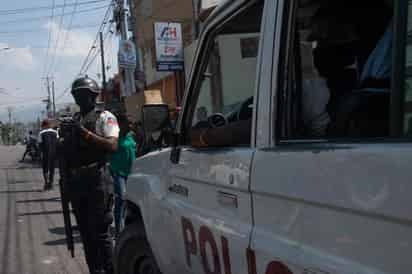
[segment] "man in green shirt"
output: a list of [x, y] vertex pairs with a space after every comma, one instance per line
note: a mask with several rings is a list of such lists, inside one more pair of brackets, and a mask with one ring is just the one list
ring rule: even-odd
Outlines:
[[129, 119], [124, 113], [117, 116], [120, 129], [118, 144], [118, 150], [114, 153], [112, 155], [110, 163], [110, 170], [114, 181], [115, 201], [114, 215], [115, 221], [116, 238], [124, 227], [125, 211], [124, 197], [126, 192], [126, 187], [127, 179], [131, 171], [132, 166], [136, 156], [135, 152], [136, 150], [136, 144], [131, 133], [130, 134]]

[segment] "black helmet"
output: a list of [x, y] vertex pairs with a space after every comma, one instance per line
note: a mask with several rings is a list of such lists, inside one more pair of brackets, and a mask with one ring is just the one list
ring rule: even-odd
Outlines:
[[75, 90], [84, 89], [86, 89], [94, 93], [98, 94], [100, 93], [100, 89], [96, 81], [95, 81], [87, 76], [76, 79], [74, 82], [73, 82], [71, 90], [72, 94]]

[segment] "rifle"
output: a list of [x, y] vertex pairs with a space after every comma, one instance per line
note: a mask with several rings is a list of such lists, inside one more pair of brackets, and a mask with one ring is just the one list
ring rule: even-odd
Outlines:
[[70, 213], [69, 196], [67, 191], [68, 189], [69, 166], [66, 157], [71, 153], [75, 136], [76, 128], [72, 119], [70, 118], [62, 118], [64, 119], [59, 119], [60, 123], [60, 134], [61, 134], [59, 142], [59, 164], [60, 178], [59, 182], [60, 186], [61, 202], [62, 206], [67, 247], [70, 252], [72, 257], [75, 258], [74, 251], [74, 247], [73, 232]]

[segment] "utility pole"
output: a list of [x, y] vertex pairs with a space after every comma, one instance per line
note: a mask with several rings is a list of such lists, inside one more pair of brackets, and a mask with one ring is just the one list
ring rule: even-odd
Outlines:
[[8, 111], [8, 115], [9, 125], [11, 125], [12, 121], [12, 107], [8, 107], [7, 110]]
[[9, 122], [7, 134], [7, 144], [9, 145], [11, 144], [11, 140], [13, 128], [12, 123], [12, 111], [13, 111], [12, 107], [8, 107], [7, 109], [8, 113], [8, 118]]
[[55, 83], [53, 79], [52, 84], [52, 95], [53, 111], [53, 118], [56, 118], [56, 111], [55, 96]]
[[103, 101], [106, 102], [106, 97], [105, 99], [107, 85], [106, 80], [106, 73], [104, 53], [104, 46], [103, 33], [101, 32], [99, 33], [100, 37], [100, 50], [101, 54], [102, 72], [102, 83], [103, 91], [102, 98], [103, 96]]
[[50, 80], [54, 78], [48, 76], [41, 79], [47, 80], [46, 81], [46, 82], [48, 97], [46, 106], [47, 114], [47, 118], [51, 118], [52, 113], [51, 108], [51, 93], [50, 84]]
[[128, 1], [129, 5], [129, 16], [133, 17], [132, 37], [131, 37], [136, 46], [136, 68], [135, 75], [138, 75], [135, 77], [136, 81], [136, 92], [140, 92], [141, 90], [145, 88], [143, 67], [141, 63], [141, 52], [139, 51], [138, 44], [139, 44], [138, 39], [139, 35], [137, 33], [137, 29], [136, 25], [138, 20], [137, 19], [138, 13], [136, 13], [136, 5], [135, 1], [131, 0]]
[[48, 94], [47, 107], [46, 105], [47, 111], [47, 117], [50, 118], [51, 110], [51, 95], [50, 84], [49, 80], [50, 80], [48, 76], [47, 78], [47, 90]]
[[[128, 40], [127, 27], [127, 18], [124, 0], [118, 0], [118, 4], [120, 9], [120, 22], [118, 22], [120, 25], [120, 30], [121, 40], [127, 41]], [[124, 68], [125, 73], [124, 74], [125, 76], [123, 80], [124, 80], [124, 84], [125, 94], [130, 95], [134, 93], [136, 89], [135, 85], [134, 74], [134, 69]]]

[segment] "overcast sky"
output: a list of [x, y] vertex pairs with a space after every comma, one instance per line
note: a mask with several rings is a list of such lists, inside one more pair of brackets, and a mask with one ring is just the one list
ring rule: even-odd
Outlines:
[[[79, 72], [81, 66], [95, 38], [97, 31], [106, 11], [106, 6], [111, 2], [107, 0], [86, 5], [82, 4], [77, 6], [77, 12], [72, 19], [72, 15], [76, 1], [80, 3], [88, 2], [93, 0], [55, 0], [54, 19], [51, 18], [52, 10], [48, 9], [35, 10], [36, 7], [45, 7], [53, 5], [53, 0], [14, 0], [10, 1], [2, 0], [0, 4], [0, 113], [4, 111], [8, 106], [12, 106], [16, 112], [40, 103], [47, 95], [45, 81], [41, 79], [47, 75], [54, 76], [56, 95], [59, 103], [71, 101], [70, 93], [63, 97], [60, 96]], [[108, 35], [105, 44], [107, 65], [112, 68], [107, 72], [110, 77], [117, 69], [116, 55], [118, 42], [116, 35]], [[89, 69], [88, 75], [98, 80], [97, 75], [101, 73], [100, 55]], [[23, 13], [11, 12], [11, 10], [31, 8], [28, 12]], [[67, 5], [63, 13], [64, 1]], [[62, 21], [62, 14], [66, 14]], [[3, 50], [9, 46], [10, 50]], [[72, 28], [68, 30], [71, 22]]]

